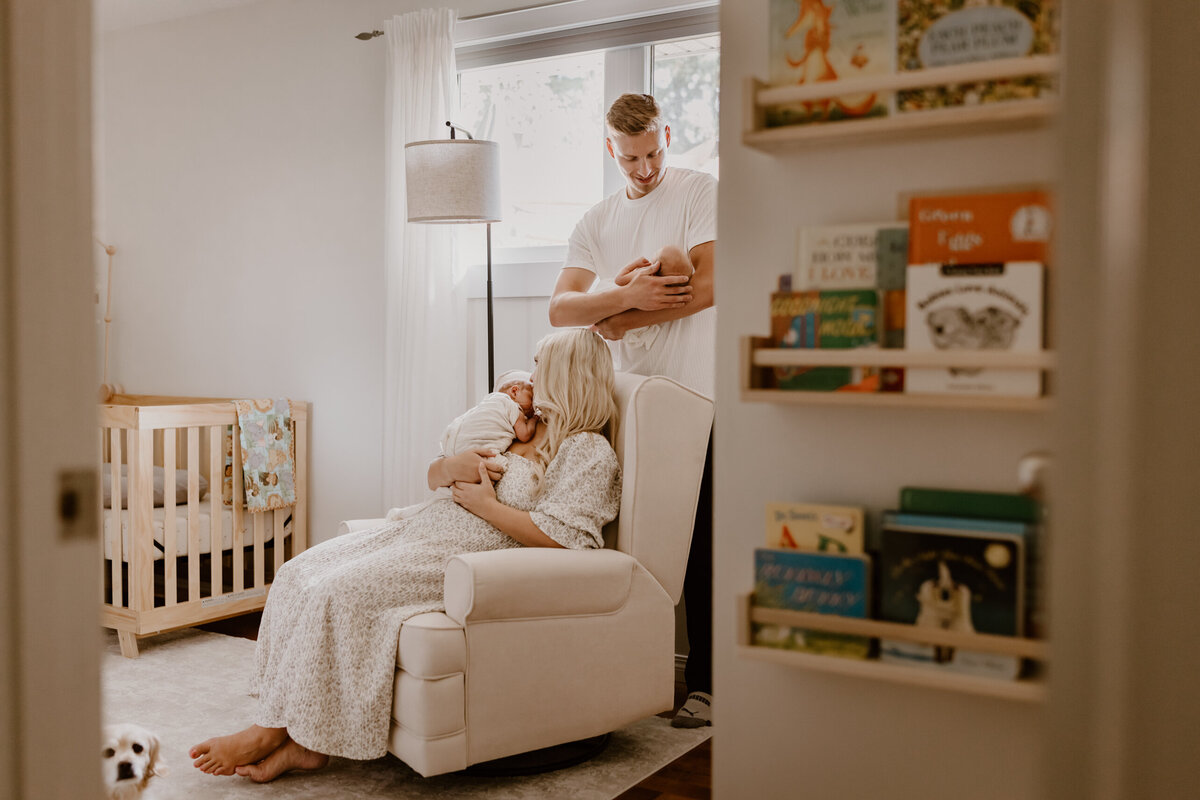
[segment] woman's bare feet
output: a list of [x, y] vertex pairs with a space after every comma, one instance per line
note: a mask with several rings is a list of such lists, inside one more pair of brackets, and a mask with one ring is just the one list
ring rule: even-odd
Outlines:
[[271, 781], [286, 772], [296, 770], [318, 770], [328, 765], [328, 756], [308, 749], [289, 738], [283, 744], [260, 762], [235, 768], [236, 773], [259, 783]]
[[194, 760], [194, 766], [206, 773], [217, 775], [233, 775], [237, 767], [257, 763], [271, 754], [288, 740], [286, 728], [266, 728], [253, 724], [248, 728], [233, 734], [209, 739], [191, 748], [188, 753]]

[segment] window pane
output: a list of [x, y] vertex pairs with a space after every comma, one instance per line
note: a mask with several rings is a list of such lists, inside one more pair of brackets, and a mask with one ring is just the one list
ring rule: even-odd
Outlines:
[[669, 163], [718, 175], [719, 167], [718, 153], [719, 137], [718, 115], [719, 99], [719, 34], [655, 45], [653, 49], [653, 92], [671, 129], [672, 137]]
[[501, 248], [564, 245], [577, 221], [588, 208], [602, 198], [603, 153], [598, 131], [602, 130], [603, 108], [604, 53], [600, 51], [464, 71], [460, 75], [460, 105], [464, 126], [476, 137], [500, 142], [504, 221], [493, 226], [494, 247]]

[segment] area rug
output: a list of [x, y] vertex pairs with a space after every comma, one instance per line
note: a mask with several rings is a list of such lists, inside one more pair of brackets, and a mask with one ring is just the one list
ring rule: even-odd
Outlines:
[[422, 800], [426, 798], [486, 798], [490, 800], [606, 800], [614, 798], [708, 738], [711, 729], [673, 729], [662, 716], [646, 719], [613, 733], [605, 750], [589, 761], [554, 772], [522, 777], [479, 777], [455, 774], [423, 778], [393, 756], [363, 762], [334, 758], [324, 771], [286, 774], [272, 783], [260, 785], [242, 778], [209, 776], [193, 768], [186, 750], [210, 736], [239, 730], [251, 724], [255, 699], [246, 694], [255, 646], [253, 641], [189, 628], [139, 641], [140, 658], [123, 659], [115, 634], [110, 634], [102, 661], [103, 717], [106, 723], [133, 721], [159, 734], [169, 774], [154, 781], [155, 799], [222, 800], [226, 798], [277, 798]]

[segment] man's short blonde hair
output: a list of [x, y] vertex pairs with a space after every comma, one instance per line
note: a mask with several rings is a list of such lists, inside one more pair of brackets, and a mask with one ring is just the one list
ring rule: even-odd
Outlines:
[[652, 96], [646, 94], [626, 93], [617, 98], [610, 107], [606, 115], [607, 126], [613, 132], [628, 135], [638, 135], [648, 132], [657, 132], [663, 128], [663, 121], [660, 107]]

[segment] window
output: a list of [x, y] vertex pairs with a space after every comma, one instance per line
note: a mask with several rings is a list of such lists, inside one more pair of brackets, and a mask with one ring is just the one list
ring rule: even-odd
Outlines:
[[[565, 254], [565, 244], [577, 221], [588, 208], [624, 184], [603, 149], [604, 114], [610, 101], [625, 91], [654, 93], [671, 127], [673, 137], [667, 164], [718, 173], [719, 42], [715, 11], [710, 8], [503, 41], [497, 45], [459, 47], [461, 124], [475, 136], [500, 142], [504, 219], [493, 227], [493, 264], [547, 264], [556, 270]], [[460, 241], [467, 264], [484, 262], [482, 237], [470, 237], [471, 241]], [[498, 287], [504, 280], [504, 270], [495, 271]]]

